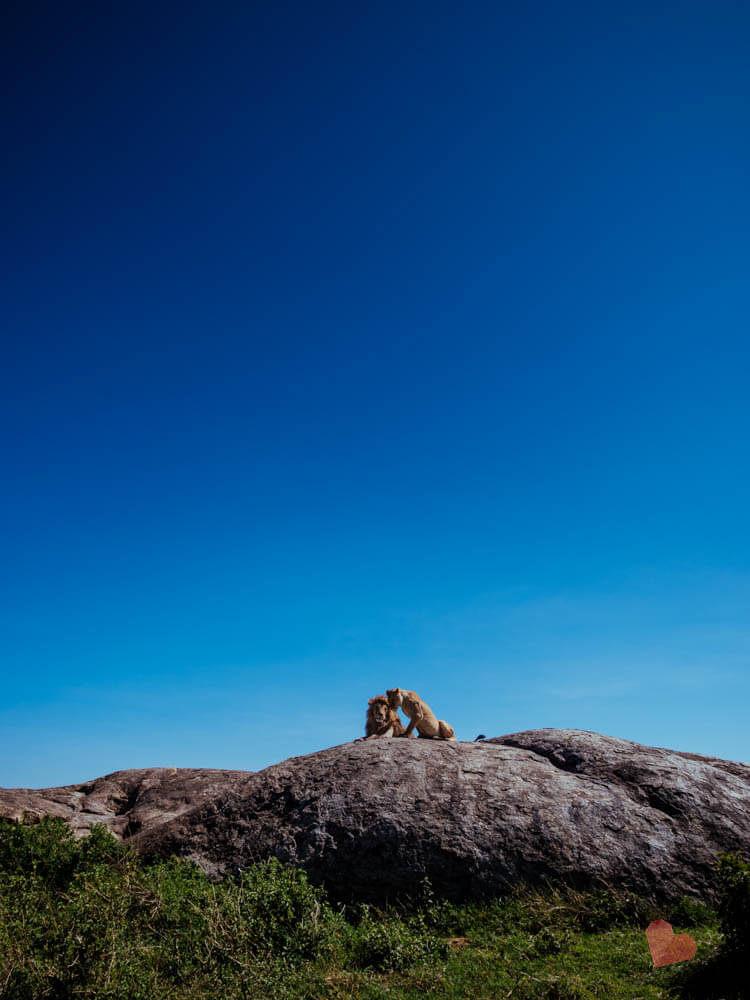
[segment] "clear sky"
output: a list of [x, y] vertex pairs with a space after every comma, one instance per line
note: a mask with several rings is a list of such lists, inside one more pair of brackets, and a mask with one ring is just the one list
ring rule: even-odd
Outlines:
[[389, 3], [11, 3], [1, 24], [4, 113], [2, 300], [0, 563], [0, 785], [36, 787], [77, 782], [121, 768], [154, 766], [258, 768], [361, 735], [367, 698], [395, 685], [417, 690], [464, 740], [540, 727], [583, 728], [657, 745], [750, 761], [750, 415], [750, 8], [746, 2]]

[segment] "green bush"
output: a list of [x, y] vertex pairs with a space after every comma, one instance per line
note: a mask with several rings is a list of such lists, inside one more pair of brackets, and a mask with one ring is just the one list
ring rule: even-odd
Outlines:
[[128, 848], [123, 846], [103, 826], [95, 826], [87, 837], [76, 840], [68, 824], [61, 818], [44, 817], [38, 822], [31, 825], [24, 825], [6, 820], [0, 821], [0, 873], [40, 877], [49, 888], [62, 890], [67, 887], [75, 873], [103, 862], [110, 863], [115, 862], [131, 853]]
[[721, 855], [717, 865], [719, 880], [719, 919], [727, 950], [750, 957], [750, 863], [744, 860], [742, 854], [738, 852]]
[[429, 929], [441, 934], [460, 933], [463, 924], [465, 907], [458, 906], [441, 897], [437, 896], [428, 877], [424, 877], [415, 893], [411, 895], [401, 909], [405, 919], [419, 930]]
[[683, 927], [711, 926], [716, 923], [716, 914], [709, 907], [702, 903], [685, 896], [672, 906], [669, 912], [669, 920], [674, 926]]
[[246, 922], [251, 950], [265, 950], [277, 956], [316, 957], [325, 953], [330, 946], [334, 925], [338, 922], [329, 905], [324, 890], [311, 886], [304, 871], [282, 865], [276, 858], [256, 864], [242, 872], [240, 883], [230, 895], [237, 893], [237, 901]]
[[382, 915], [379, 920], [365, 907], [364, 913], [352, 936], [350, 947], [351, 963], [362, 968], [369, 967], [382, 971], [401, 970], [422, 961], [435, 957], [445, 957], [448, 945], [416, 920], [407, 921], [395, 916]]
[[248, 984], [255, 983], [261, 996], [269, 981], [278, 981], [297, 963], [329, 953], [338, 935], [342, 918], [331, 910], [323, 891], [310, 885], [304, 872], [289, 868], [272, 859], [246, 869], [238, 879], [215, 884], [194, 864], [176, 859], [146, 865], [135, 852], [121, 846], [105, 828], [95, 828], [89, 837], [76, 841], [65, 823], [46, 820], [32, 826], [0, 822], [0, 983], [4, 1000], [86, 997], [98, 1000], [152, 1000], [173, 995], [175, 984], [196, 989], [197, 995], [209, 988], [226, 997], [251, 995]]
[[583, 905], [576, 907], [575, 924], [582, 930], [588, 932], [600, 932], [615, 927], [630, 927], [639, 928], [647, 926], [652, 920], [658, 918], [658, 913], [651, 903], [631, 893], [619, 894], [608, 891], [598, 891], [579, 897]]
[[140, 884], [142, 876], [136, 854], [119, 844], [104, 828], [95, 828], [90, 836], [76, 841], [64, 822], [45, 820], [31, 827], [0, 824], [0, 853], [3, 859], [0, 874], [0, 980], [5, 983], [3, 997], [19, 1000], [49, 997], [59, 1000], [77, 995], [128, 1000], [155, 995], [152, 956], [141, 945], [141, 925], [146, 903]]
[[530, 950], [534, 956], [540, 957], [557, 954], [565, 950], [571, 944], [571, 936], [569, 932], [565, 930], [552, 930], [549, 926], [541, 929], [533, 938]]

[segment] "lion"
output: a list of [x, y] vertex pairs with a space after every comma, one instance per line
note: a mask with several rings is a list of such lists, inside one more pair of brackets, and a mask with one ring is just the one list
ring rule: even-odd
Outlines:
[[366, 717], [366, 736], [358, 738], [362, 740], [382, 737], [387, 738], [400, 737], [406, 734], [406, 729], [402, 723], [397, 710], [390, 707], [388, 700], [385, 695], [379, 695], [369, 699]]
[[410, 737], [415, 726], [421, 738], [448, 740], [456, 741], [454, 729], [443, 720], [438, 720], [427, 704], [414, 692], [397, 688], [386, 691], [386, 698], [391, 709], [396, 710], [401, 707], [404, 713], [410, 720], [404, 736]]

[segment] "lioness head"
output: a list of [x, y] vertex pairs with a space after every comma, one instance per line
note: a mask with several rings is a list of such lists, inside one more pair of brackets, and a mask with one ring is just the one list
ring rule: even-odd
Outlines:
[[390, 689], [386, 691], [386, 696], [388, 704], [392, 709], [396, 709], [401, 706], [403, 700], [402, 691], [399, 687], [395, 689]]

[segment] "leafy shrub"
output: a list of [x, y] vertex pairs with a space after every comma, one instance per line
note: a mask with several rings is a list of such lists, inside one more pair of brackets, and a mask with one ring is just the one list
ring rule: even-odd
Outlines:
[[458, 933], [463, 925], [465, 907], [454, 905], [444, 898], [436, 895], [429, 878], [425, 877], [420, 884], [418, 890], [412, 894], [403, 908], [404, 918], [420, 932], [428, 928], [442, 934]]
[[613, 892], [601, 891], [582, 896], [582, 905], [577, 913], [576, 925], [582, 930], [588, 932], [600, 932], [615, 927], [629, 926], [643, 928], [659, 915], [651, 903], [633, 894], [628, 893], [620, 895]]
[[531, 953], [535, 956], [547, 956], [561, 953], [571, 942], [571, 936], [569, 932], [564, 930], [553, 930], [549, 927], [545, 927], [534, 936], [531, 947]]
[[0, 974], [5, 984], [3, 996], [17, 1000], [50, 997], [60, 1000], [67, 997], [93, 995], [124, 1000], [147, 994], [146, 986], [151, 982], [149, 955], [140, 946], [139, 925], [141, 902], [137, 887], [140, 876], [136, 854], [122, 846], [103, 828], [95, 829], [89, 837], [76, 841], [67, 826], [59, 821], [43, 821], [31, 827], [2, 825], [0, 829], [4, 869], [0, 872]]
[[311, 886], [304, 871], [284, 865], [275, 858], [256, 864], [242, 872], [241, 880], [237, 889], [238, 902], [247, 925], [251, 950], [266, 950], [278, 956], [314, 957], [324, 953], [330, 943], [332, 927], [337, 921], [326, 899], [324, 890]]
[[681, 927], [711, 926], [716, 923], [716, 914], [709, 907], [702, 903], [685, 896], [676, 903], [669, 911], [669, 919], [672, 924]]
[[424, 922], [415, 919], [407, 920], [394, 916], [383, 916], [377, 920], [368, 908], [362, 906], [359, 924], [353, 932], [350, 947], [351, 963], [360, 967], [370, 967], [382, 971], [400, 970], [432, 957], [446, 957], [447, 945], [427, 928]]
[[750, 956], [750, 863], [744, 860], [742, 854], [738, 852], [721, 855], [717, 867], [720, 885], [719, 918], [727, 950]]
[[260, 995], [269, 995], [267, 984], [290, 976], [294, 964], [329, 952], [342, 919], [328, 905], [323, 892], [310, 885], [304, 872], [285, 867], [273, 859], [247, 869], [239, 879], [213, 884], [197, 866], [179, 859], [146, 865], [135, 852], [121, 846], [105, 828], [94, 828], [90, 836], [76, 842], [66, 824], [53, 819], [30, 826], [0, 823], [0, 981], [4, 1000], [87, 997], [97, 1000], [151, 1000], [174, 995], [174, 985], [182, 985], [199, 995], [248, 996], [251, 982]]
[[76, 840], [69, 825], [59, 817], [46, 817], [31, 825], [23, 825], [7, 820], [0, 821], [0, 872], [17, 875], [38, 876], [48, 887], [61, 890], [66, 888], [77, 871], [105, 862], [114, 862], [130, 853], [129, 849], [120, 844], [103, 826], [95, 826], [89, 836]]

